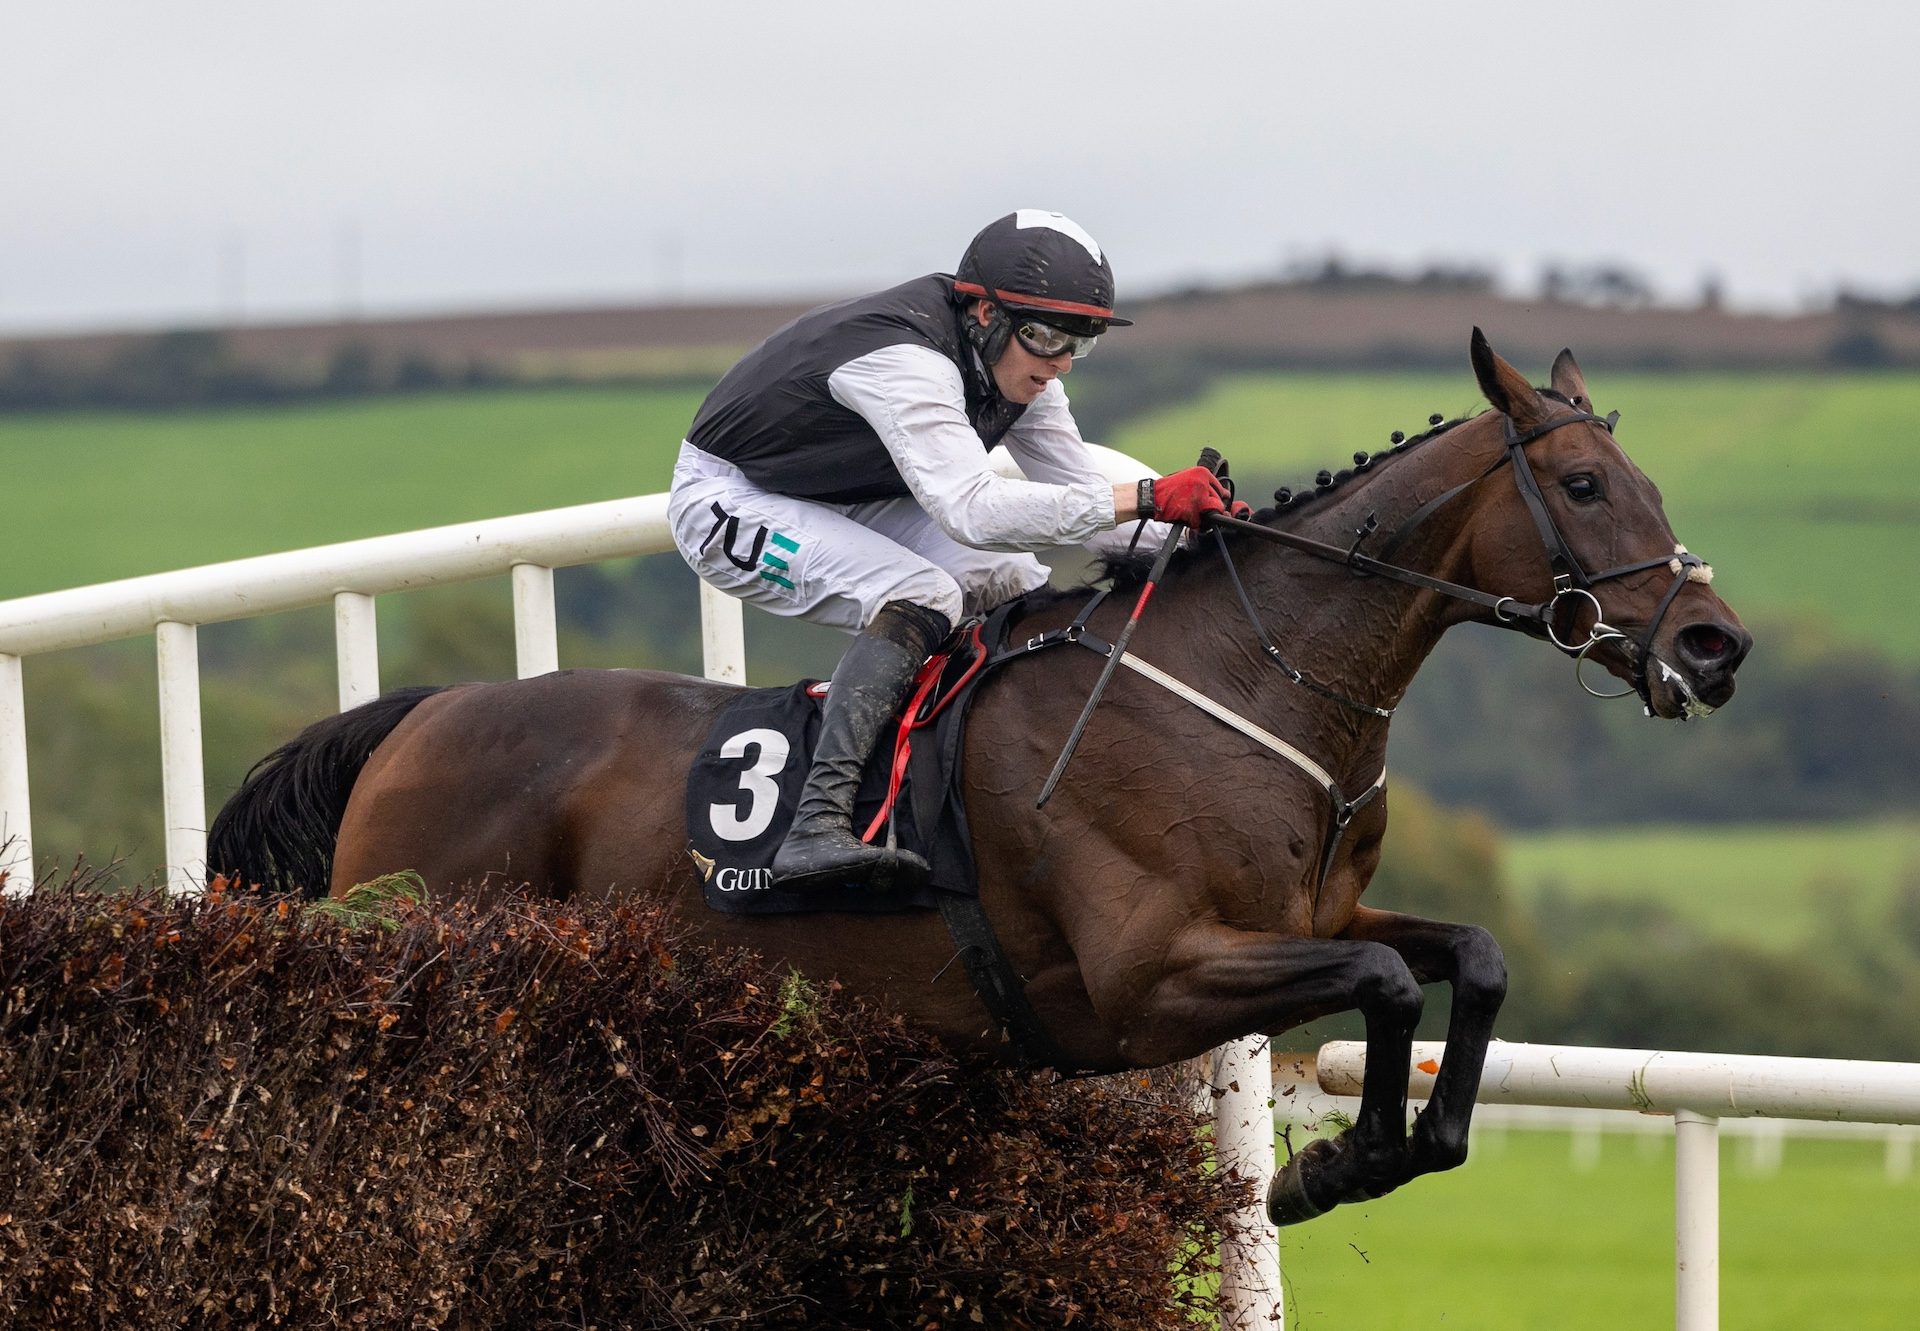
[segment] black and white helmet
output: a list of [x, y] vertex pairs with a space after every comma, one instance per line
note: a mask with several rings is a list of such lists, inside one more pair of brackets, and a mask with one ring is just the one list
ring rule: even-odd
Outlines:
[[1061, 213], [1023, 208], [994, 221], [980, 231], [966, 249], [954, 279], [956, 296], [986, 299], [1011, 314], [1029, 316], [1070, 333], [1088, 337], [1097, 336], [1111, 326], [1126, 326], [1132, 322], [1113, 314], [1114, 286], [1112, 267], [1091, 235]]

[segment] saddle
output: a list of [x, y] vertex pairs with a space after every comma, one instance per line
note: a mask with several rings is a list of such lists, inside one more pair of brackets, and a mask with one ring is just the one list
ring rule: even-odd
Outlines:
[[774, 885], [770, 865], [792, 819], [818, 737], [825, 684], [810, 679], [788, 687], [747, 690], [718, 716], [691, 768], [685, 796], [690, 856], [702, 876], [705, 905], [723, 913], [762, 914], [825, 911], [887, 913], [936, 908], [941, 894], [977, 895], [977, 881], [958, 780], [966, 712], [988, 659], [979, 619], [963, 624], [944, 650], [924, 664], [892, 735], [870, 758], [855, 805], [854, 828], [868, 841], [888, 841], [924, 856], [933, 870], [927, 883], [886, 889], [862, 883], [794, 890]]
[[855, 806], [854, 826], [868, 841], [884, 835], [927, 858], [932, 872], [924, 885], [883, 890], [863, 884], [795, 891], [774, 886], [769, 866], [798, 802], [819, 730], [823, 686], [817, 681], [743, 692], [719, 715], [690, 771], [686, 800], [689, 854], [702, 875], [704, 904], [718, 912], [751, 914], [833, 911], [871, 914], [938, 908], [974, 989], [1010, 1044], [1016, 1062], [1078, 1075], [1083, 1072], [1048, 1034], [1025, 995], [1025, 979], [1014, 969], [978, 900], [978, 881], [962, 796], [961, 763], [965, 725], [978, 686], [995, 667], [1042, 647], [1075, 640], [1081, 625], [1009, 648], [1009, 625], [1025, 599], [1019, 598], [960, 626], [944, 651], [925, 664], [896, 729], [894, 745], [882, 745], [869, 763]]

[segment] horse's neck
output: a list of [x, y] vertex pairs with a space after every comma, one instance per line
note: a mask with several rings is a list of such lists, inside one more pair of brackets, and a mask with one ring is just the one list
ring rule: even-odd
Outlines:
[[[1387, 709], [1397, 705], [1446, 628], [1463, 617], [1461, 604], [1384, 577], [1361, 577], [1337, 563], [1255, 539], [1233, 541], [1233, 558], [1269, 638], [1285, 661], [1318, 685], [1352, 702]], [[1312, 743], [1320, 760], [1353, 773], [1384, 757], [1385, 722], [1295, 683], [1264, 656], [1223, 567], [1203, 571], [1210, 593], [1183, 598], [1193, 641], [1213, 644], [1207, 656], [1220, 685], [1249, 699], [1270, 729]], [[1346, 549], [1370, 513], [1381, 525], [1369, 543], [1376, 548], [1420, 503], [1454, 482], [1442, 476], [1446, 454], [1424, 459], [1415, 452], [1333, 496], [1290, 530]], [[1433, 514], [1395, 556], [1394, 562], [1451, 582], [1469, 579], [1465, 534], [1475, 496], [1464, 495]], [[1453, 458], [1478, 458], [1485, 450], [1442, 438], [1422, 447], [1454, 449]], [[1206, 622], [1193, 617], [1205, 606]]]

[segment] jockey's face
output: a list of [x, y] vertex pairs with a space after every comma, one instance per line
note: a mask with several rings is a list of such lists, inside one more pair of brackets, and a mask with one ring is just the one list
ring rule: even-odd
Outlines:
[[[1028, 350], [1018, 338], [1009, 338], [1006, 349], [998, 361], [990, 368], [999, 392], [1009, 401], [1023, 405], [1032, 403], [1054, 379], [1070, 372], [1073, 358], [1069, 350], [1052, 357], [1040, 357]], [[991, 307], [984, 301], [975, 301], [971, 307], [971, 316], [983, 326], [991, 320]]]

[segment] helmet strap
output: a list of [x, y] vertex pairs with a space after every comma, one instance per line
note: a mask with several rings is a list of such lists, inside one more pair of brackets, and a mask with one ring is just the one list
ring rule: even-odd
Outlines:
[[991, 312], [987, 323], [981, 324], [973, 314], [971, 301], [962, 307], [961, 314], [967, 339], [979, 354], [984, 365], [990, 369], [1004, 354], [1013, 335], [1013, 323], [1006, 310], [999, 303], [988, 299], [988, 304]]

